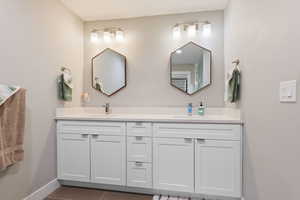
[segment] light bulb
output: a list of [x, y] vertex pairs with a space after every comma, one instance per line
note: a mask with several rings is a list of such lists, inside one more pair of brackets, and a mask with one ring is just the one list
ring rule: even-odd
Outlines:
[[124, 40], [124, 32], [122, 30], [118, 30], [117, 32], [116, 30], [116, 41], [121, 42], [125, 41]]
[[191, 37], [195, 36], [196, 34], [196, 25], [194, 24], [190, 25], [188, 27], [188, 36]]
[[98, 43], [99, 41], [99, 36], [97, 32], [98, 31], [92, 31], [90, 35], [90, 41], [93, 43]]
[[178, 25], [174, 27], [173, 30], [173, 39], [179, 39], [181, 35], [180, 25], [179, 27]]
[[205, 23], [207, 24], [204, 24], [202, 28], [203, 28], [202, 33], [204, 37], [209, 37], [211, 35], [212, 29], [212, 25], [209, 23]]
[[103, 34], [103, 38], [104, 42], [109, 43], [111, 42], [112, 38], [111, 37], [111, 33], [107, 31], [106, 30]]

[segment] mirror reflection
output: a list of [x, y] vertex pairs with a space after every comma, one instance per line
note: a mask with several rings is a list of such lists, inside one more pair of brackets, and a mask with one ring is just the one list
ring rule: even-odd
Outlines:
[[211, 51], [200, 46], [192, 42], [191, 42], [178, 49], [171, 54], [171, 85], [184, 92], [191, 95], [210, 85], [211, 81]]
[[108, 96], [110, 96], [114, 94], [126, 86], [126, 57], [115, 51], [111, 49], [106, 49], [92, 59], [92, 82], [93, 88], [102, 93]]

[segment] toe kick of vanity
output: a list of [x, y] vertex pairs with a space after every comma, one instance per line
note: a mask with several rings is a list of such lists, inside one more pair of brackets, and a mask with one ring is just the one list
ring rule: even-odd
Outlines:
[[159, 192], [171, 194], [182, 193], [194, 195], [207, 195], [230, 198], [241, 198], [242, 178], [242, 124], [167, 123], [153, 122], [122, 122], [57, 120], [58, 178], [61, 182], [70, 181], [76, 185], [87, 183], [95, 187], [98, 183], [99, 187], [107, 186], [103, 189], [113, 189], [117, 186], [123, 190], [127, 188], [141, 190], [151, 193]]

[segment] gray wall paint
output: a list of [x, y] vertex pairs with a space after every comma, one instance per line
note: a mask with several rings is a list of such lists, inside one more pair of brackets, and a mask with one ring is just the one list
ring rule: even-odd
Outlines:
[[56, 77], [61, 66], [70, 67], [73, 72], [75, 81], [74, 102], [70, 105], [80, 105], [80, 94], [82, 90], [83, 40], [83, 24], [81, 20], [69, 13], [61, 4], [58, 0], [27, 0], [25, 1], [15, 0], [0, 1], [0, 18], [1, 34], [0, 41], [0, 59], [1, 63], [0, 70], [0, 83], [19, 85], [27, 89], [27, 114], [25, 138], [25, 160], [4, 172], [0, 172], [0, 200], [20, 200], [32, 192], [56, 178], [56, 155], [55, 124], [54, 120], [55, 112], [55, 108], [63, 105], [57, 101], [56, 92]]
[[[279, 103], [279, 82], [286, 80], [300, 79], [299, 55], [300, 49], [300, 29], [299, 12], [300, 2], [295, 0], [280, 0], [276, 1], [268, 0], [232, 0], [225, 13], [225, 61], [227, 69], [231, 66], [230, 63], [234, 58], [241, 58], [242, 80], [242, 98], [241, 107], [243, 111], [243, 116], [246, 123], [245, 184], [244, 188], [246, 200], [298, 200], [300, 195], [299, 185], [300, 173], [300, 163], [299, 159], [300, 149], [299, 140], [300, 142], [300, 124], [299, 116], [300, 112], [299, 101], [295, 104], [283, 104]], [[298, 83], [298, 98], [300, 92]]]
[[[161, 106], [178, 105], [182, 106], [189, 102], [197, 103], [207, 95], [207, 102], [209, 106], [219, 107], [224, 105], [223, 97], [224, 91], [224, 43], [223, 24], [224, 22], [223, 11], [213, 11], [211, 12], [206, 12], [160, 16], [118, 20], [89, 22], [85, 23], [84, 70], [84, 91], [91, 94], [91, 102], [87, 105], [99, 105], [109, 101], [114, 106]], [[170, 85], [169, 70], [169, 61], [171, 52], [187, 43], [191, 40], [213, 51], [212, 80], [213, 84], [199, 93], [190, 97]], [[121, 53], [127, 57], [128, 65], [128, 83], [127, 87], [115, 95], [109, 98], [92, 89], [91, 84], [91, 58], [107, 47], [109, 47]], [[177, 41], [173, 41], [172, 34], [172, 28], [176, 23], [194, 21], [197, 20], [203, 21], [206, 20], [212, 22], [213, 27], [212, 36], [204, 39], [201, 35], [193, 39], [189, 39], [185, 37]], [[120, 27], [124, 29], [126, 40], [124, 44], [113, 43], [109, 45], [102, 43], [96, 44], [92, 44], [89, 39], [90, 33], [94, 28], [101, 29], [108, 27]]]

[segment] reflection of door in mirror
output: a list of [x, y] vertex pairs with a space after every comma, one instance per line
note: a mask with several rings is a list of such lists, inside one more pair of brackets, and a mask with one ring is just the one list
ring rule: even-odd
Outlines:
[[105, 49], [105, 50], [93, 58], [92, 63], [93, 67], [92, 74], [92, 82], [93, 86], [96, 90], [105, 94], [108, 96], [110, 96], [114, 94], [121, 89], [126, 86], [126, 57], [110, 49]]
[[[208, 50], [191, 42], [177, 50], [171, 54], [171, 84], [175, 87], [188, 94], [193, 94], [202, 89], [210, 84], [211, 80], [211, 52]], [[185, 90], [182, 86], [182, 82], [176, 81], [179, 79], [187, 79], [187, 87]]]

